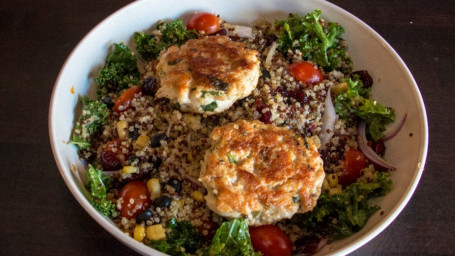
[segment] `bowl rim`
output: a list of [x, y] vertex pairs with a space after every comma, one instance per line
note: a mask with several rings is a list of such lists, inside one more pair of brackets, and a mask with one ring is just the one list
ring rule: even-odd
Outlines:
[[[412, 182], [409, 184], [404, 193], [388, 214], [367, 232], [359, 238], [344, 246], [331, 252], [334, 255], [345, 255], [354, 251], [364, 245], [375, 237], [392, 223], [408, 203], [414, 193], [423, 173], [428, 153], [428, 145], [429, 135], [428, 122], [425, 105], [417, 84], [412, 74], [407, 66], [398, 54], [384, 38], [371, 27], [351, 13], [331, 2], [325, 1], [310, 0], [328, 8], [333, 9], [342, 14], [349, 17], [356, 23], [361, 26], [379, 42], [382, 43], [392, 57], [398, 64], [406, 76], [408, 83], [412, 85], [412, 89], [418, 104], [419, 108], [418, 112], [422, 120], [422, 124], [423, 135], [420, 142], [422, 146], [419, 155], [420, 162], [412, 178]], [[166, 255], [133, 239], [132, 237], [126, 235], [118, 228], [114, 225], [108, 217], [102, 215], [95, 210], [89, 202], [84, 194], [80, 191], [71, 174], [69, 166], [65, 163], [61, 154], [58, 150], [57, 144], [61, 142], [56, 137], [55, 129], [56, 125], [54, 116], [55, 102], [55, 98], [59, 89], [59, 85], [62, 75], [68, 67], [68, 63], [73, 59], [78, 50], [91, 35], [95, 33], [117, 16], [124, 12], [126, 12], [145, 1], [134, 1], [124, 6], [107, 16], [95, 26], [77, 43], [68, 56], [61, 68], [53, 87], [49, 106], [48, 121], [49, 137], [54, 158], [60, 173], [66, 185], [69, 189], [73, 196], [88, 214], [101, 226], [118, 240], [135, 251], [142, 254]]]

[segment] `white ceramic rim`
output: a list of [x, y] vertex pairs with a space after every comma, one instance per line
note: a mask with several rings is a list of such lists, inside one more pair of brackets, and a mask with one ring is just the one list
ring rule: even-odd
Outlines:
[[[53, 154], [62, 177], [70, 191], [79, 203], [90, 216], [117, 239], [132, 249], [142, 254], [166, 255], [134, 240], [134, 239], [126, 235], [119, 229], [114, 226], [107, 217], [103, 216], [94, 209], [81, 191], [78, 189], [76, 184], [72, 177], [65, 175], [65, 170], [70, 169], [63, 160], [61, 153], [57, 151], [56, 146], [58, 142], [55, 133], [55, 119], [52, 111], [55, 102], [54, 98], [58, 91], [57, 85], [69, 62], [77, 52], [80, 45], [84, 43], [90, 35], [97, 33], [104, 24], [109, 22], [113, 17], [129, 10], [142, 1], [137, 1], [129, 4], [118, 10], [110, 15], [92, 29], [76, 46], [72, 51], [66, 60], [57, 78], [52, 92], [48, 118], [49, 135]], [[409, 83], [413, 85], [412, 89], [421, 108], [419, 112], [424, 123], [422, 128], [424, 136], [421, 138], [423, 147], [419, 157], [422, 161], [417, 172], [415, 172], [411, 182], [403, 196], [392, 210], [373, 228], [360, 238], [345, 246], [332, 252], [333, 255], [345, 255], [352, 252], [365, 244], [376, 236], [392, 223], [393, 220], [398, 216], [409, 201], [413, 194], [419, 182], [421, 176], [423, 172], [427, 156], [428, 146], [428, 121], [423, 100], [416, 83], [411, 73], [406, 65], [401, 58], [396, 52], [376, 31], [359, 19], [345, 10], [329, 2], [323, 1], [320, 4], [339, 11], [345, 15], [349, 16], [368, 31], [388, 49], [389, 53], [401, 67]]]

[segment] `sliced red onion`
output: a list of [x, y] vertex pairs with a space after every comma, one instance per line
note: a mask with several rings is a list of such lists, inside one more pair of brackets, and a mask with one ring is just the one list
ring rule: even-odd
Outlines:
[[321, 148], [324, 148], [327, 143], [329, 143], [330, 140], [334, 133], [334, 127], [336, 119], [336, 112], [331, 97], [331, 92], [329, 88], [324, 104], [324, 113], [322, 117], [322, 120], [321, 133], [319, 137], [321, 141]]
[[246, 26], [236, 25], [225, 23], [224, 22], [223, 27], [226, 29], [228, 37], [229, 36], [234, 36], [244, 38], [253, 38], [253, 28], [251, 27]]
[[407, 118], [407, 113], [405, 113], [398, 127], [394, 131], [390, 132], [390, 134], [385, 136], [382, 140], [385, 141], [387, 141], [393, 138], [397, 135], [404, 125], [405, 122]]
[[278, 44], [277, 42], [273, 42], [268, 53], [265, 61], [264, 66], [268, 69], [271, 65], [272, 60], [277, 48]]
[[358, 144], [360, 151], [364, 154], [366, 158], [372, 162], [374, 164], [383, 169], [390, 170], [394, 170], [397, 169], [388, 163], [382, 158], [374, 152], [372, 148], [368, 146], [367, 142], [366, 133], [366, 124], [365, 122], [361, 122], [358, 127], [358, 131], [357, 138]]

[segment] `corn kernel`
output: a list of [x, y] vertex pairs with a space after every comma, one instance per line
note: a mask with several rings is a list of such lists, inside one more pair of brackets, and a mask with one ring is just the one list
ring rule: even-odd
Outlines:
[[191, 152], [189, 152], [187, 156], [187, 160], [190, 162], [194, 161], [193, 160], [193, 158]]
[[193, 191], [192, 194], [192, 198], [197, 201], [202, 202], [204, 202], [205, 201], [204, 196], [201, 191], [195, 190], [197, 191]]
[[146, 135], [140, 135], [134, 143], [133, 145], [134, 149], [140, 150], [142, 149], [149, 144], [150, 140], [150, 137]]
[[347, 89], [347, 84], [348, 83], [345, 82], [337, 84], [332, 87], [331, 92], [335, 94], [336, 95], [338, 95], [346, 91]]
[[161, 186], [159, 180], [156, 178], [152, 178], [148, 180], [146, 184], [147, 184], [147, 187], [151, 196], [151, 198], [157, 198], [160, 196], [161, 190]]
[[332, 188], [330, 188], [329, 193], [329, 195], [340, 194], [342, 191], [341, 185], [338, 185]]
[[334, 187], [338, 185], [338, 176], [335, 174], [331, 174], [327, 175], [326, 179], [327, 179], [330, 186], [330, 187]]
[[124, 166], [122, 170], [123, 173], [127, 174], [136, 173], [138, 172], [138, 168], [134, 166]]
[[134, 239], [140, 242], [142, 242], [142, 241], [146, 235], [145, 228], [143, 225], [136, 225], [134, 229], [133, 235]]
[[330, 186], [327, 180], [328, 179], [324, 179], [322, 186], [322, 191], [328, 191], [330, 190]]
[[146, 234], [148, 239], [153, 240], [159, 240], [166, 239], [166, 236], [165, 231], [161, 225], [162, 224], [155, 224], [157, 225], [148, 226], [145, 230]]
[[178, 200], [177, 203], [182, 209], [184, 206], [184, 200], [182, 199], [180, 200]]
[[122, 120], [117, 122], [117, 132], [120, 139], [126, 139], [128, 135], [128, 123], [124, 120]]

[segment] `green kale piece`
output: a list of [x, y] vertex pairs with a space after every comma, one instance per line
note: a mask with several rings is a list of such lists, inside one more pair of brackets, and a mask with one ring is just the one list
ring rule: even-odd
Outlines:
[[109, 114], [109, 111], [105, 103], [95, 100], [93, 100], [86, 96], [83, 96], [80, 100], [82, 104], [82, 111], [78, 121], [77, 120], [72, 136], [72, 140], [68, 143], [77, 145], [79, 149], [85, 149], [89, 147], [91, 143], [92, 138], [100, 129], [104, 125]]
[[110, 201], [106, 199], [106, 195], [113, 182], [113, 178], [109, 176], [103, 174], [101, 170], [97, 169], [90, 164], [87, 173], [87, 179], [88, 181], [87, 186], [92, 195], [91, 202], [94, 208], [104, 215], [108, 216], [112, 216], [116, 211], [115, 204]]
[[218, 106], [216, 101], [212, 101], [212, 102], [206, 105], [201, 105], [202, 110], [205, 111], [214, 111]]
[[136, 56], [130, 50], [127, 46], [122, 43], [118, 44], [113, 44], [114, 48], [111, 54], [107, 56], [104, 68], [99, 73], [98, 77], [94, 80], [97, 86], [97, 90], [98, 98], [101, 98], [109, 93], [115, 93], [117, 94], [121, 91], [129, 87], [130, 84], [137, 84], [139, 80], [139, 73]]
[[[167, 234], [167, 240], [161, 240], [151, 241], [149, 245], [150, 246], [162, 252], [173, 256], [188, 255], [194, 252], [202, 246], [202, 238], [192, 225], [187, 221], [177, 222], [176, 219], [171, 219], [168, 224], [168, 226], [171, 230], [171, 232]], [[184, 248], [184, 250], [181, 249]]]
[[[339, 24], [331, 22], [325, 22], [321, 20], [321, 10], [315, 10], [302, 17], [296, 14], [290, 14], [286, 20], [276, 20], [275, 24], [278, 29], [278, 50], [285, 54], [291, 49], [298, 49], [302, 52], [304, 59], [314, 62], [328, 71], [341, 68], [344, 69], [345, 73], [349, 73], [352, 66], [352, 62], [346, 53], [346, 49], [341, 40], [341, 34], [344, 33], [344, 28]], [[344, 63], [343, 68], [341, 63]]]
[[163, 22], [163, 23], [158, 24], [156, 29], [160, 31], [161, 36], [148, 35], [143, 32], [136, 32], [134, 35], [136, 46], [137, 51], [141, 56], [145, 60], [153, 60], [157, 58], [162, 50], [167, 48], [172, 45], [177, 45], [179, 46], [185, 43], [187, 40], [196, 38], [199, 36], [195, 30], [187, 30], [183, 23], [179, 18], [168, 23]]
[[299, 216], [294, 220], [301, 226], [319, 234], [326, 235], [335, 240], [345, 238], [359, 231], [364, 226], [371, 215], [381, 208], [376, 205], [370, 207], [368, 201], [373, 198], [383, 196], [391, 190], [392, 182], [388, 173], [382, 172], [377, 172], [377, 179], [370, 183], [354, 183], [344, 188], [342, 192], [331, 196], [326, 193], [321, 193], [316, 206], [312, 211]]
[[369, 134], [375, 142], [384, 137], [385, 126], [390, 123], [394, 122], [395, 118], [395, 114], [393, 109], [384, 106], [378, 103], [374, 100], [369, 99], [370, 88], [365, 88], [362, 81], [359, 79], [358, 75], [354, 75], [344, 81], [347, 83], [347, 89], [339, 94], [335, 99], [335, 109], [337, 114], [342, 118], [346, 120], [352, 115], [353, 115], [367, 122]]
[[252, 247], [247, 221], [246, 219], [234, 219], [227, 222], [222, 223], [216, 232], [211, 244], [207, 250], [204, 255], [213, 256], [256, 256], [263, 255], [259, 252], [254, 252], [253, 245]]

